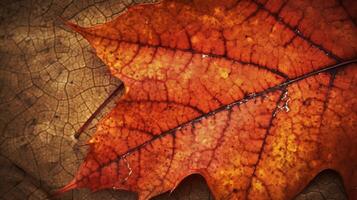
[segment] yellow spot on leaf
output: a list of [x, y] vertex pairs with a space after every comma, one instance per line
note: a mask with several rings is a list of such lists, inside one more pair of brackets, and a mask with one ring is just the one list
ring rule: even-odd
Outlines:
[[230, 71], [229, 69], [225, 68], [219, 68], [218, 71], [219, 69], [219, 74], [221, 78], [226, 79], [228, 78]]
[[259, 181], [254, 181], [253, 184], [253, 188], [257, 189], [255, 190], [261, 191], [263, 188], [263, 186], [261, 182]]
[[234, 80], [234, 83], [239, 86], [241, 86], [243, 83], [244, 82], [243, 79], [239, 78], [238, 78]]

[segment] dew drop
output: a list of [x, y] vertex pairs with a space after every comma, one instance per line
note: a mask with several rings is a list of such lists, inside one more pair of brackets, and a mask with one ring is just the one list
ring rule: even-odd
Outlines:
[[288, 91], [286, 90], [283, 95], [282, 100], [284, 100], [288, 98]]
[[247, 98], [252, 98], [256, 96], [256, 93], [252, 92], [254, 93], [251, 93], [247, 95], [249, 97]]
[[282, 102], [282, 106], [279, 106], [279, 109], [285, 111], [285, 112], [289, 112], [290, 110], [289, 105], [290, 99], [288, 95], [288, 91], [286, 90], [283, 95], [282, 99], [280, 99], [284, 102]]
[[284, 104], [283, 109], [285, 112], [289, 112], [290, 111], [289, 104], [288, 104], [290, 100], [291, 99], [287, 99]]
[[274, 117], [281, 111], [287, 112], [286, 113], [290, 111], [290, 109], [289, 105], [290, 99], [288, 95], [288, 91], [286, 91], [288, 90], [284, 91], [283, 96], [282, 95], [281, 101], [277, 107], [277, 110], [273, 113], [273, 117]]
[[127, 170], [128, 168], [128, 173], [127, 175], [122, 182], [123, 183], [124, 183], [128, 180], [131, 175], [132, 175], [133, 171], [129, 162], [126, 158], [127, 154], [128, 155], [130, 154], [128, 153], [124, 155], [123, 158], [124, 161], [126, 165]]
[[273, 117], [275, 117], [277, 114], [279, 110], [277, 110], [273, 113]]
[[301, 35], [301, 31], [297, 28], [294, 30], [295, 32], [296, 33], [299, 35]]

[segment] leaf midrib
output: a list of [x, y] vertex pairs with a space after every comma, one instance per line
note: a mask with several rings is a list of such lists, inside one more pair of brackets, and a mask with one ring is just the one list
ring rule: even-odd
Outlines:
[[[353, 59], [327, 66], [321, 69], [313, 71], [295, 78], [294, 79], [290, 79], [282, 83], [272, 87], [266, 89], [260, 92], [256, 93], [249, 93], [243, 98], [226, 105], [220, 107], [214, 110], [201, 115], [195, 118], [185, 122], [173, 128], [163, 132], [161, 134], [157, 135], [143, 143], [133, 148], [129, 149], [124, 153], [120, 155], [118, 155], [116, 159], [110, 161], [102, 165], [92, 172], [100, 170], [104, 167], [109, 165], [114, 162], [117, 162], [123, 158], [128, 156], [133, 153], [139, 150], [149, 144], [150, 144], [158, 139], [171, 135], [175, 134], [177, 130], [179, 130], [188, 125], [201, 121], [201, 120], [214, 115], [220, 112], [225, 110], [229, 110], [236, 106], [240, 105], [258, 97], [266, 96], [269, 93], [274, 92], [278, 90], [282, 90], [288, 86], [292, 84], [313, 76], [317, 75], [321, 73], [325, 73], [333, 70], [337, 70], [342, 68], [348, 65], [357, 63], [357, 58], [353, 58]], [[88, 176], [88, 175], [81, 179], [76, 181], [80, 181], [84, 178]]]

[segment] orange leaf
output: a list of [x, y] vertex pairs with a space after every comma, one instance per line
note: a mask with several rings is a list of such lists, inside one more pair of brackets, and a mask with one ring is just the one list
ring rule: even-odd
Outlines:
[[205, 178], [216, 199], [291, 199], [318, 173], [325, 169], [334, 169], [342, 175], [350, 198], [357, 197], [357, 95], [356, 57], [357, 47], [357, 29], [349, 10], [356, 10], [356, 1], [351, 2], [348, 8], [333, 1], [263, 1], [203, 0], [183, 1], [165, 1], [155, 4], [134, 6], [114, 21], [94, 27], [84, 28], [68, 23], [70, 27], [85, 37], [95, 49], [97, 54], [109, 67], [113, 75], [121, 79], [126, 86], [126, 93], [111, 112], [98, 123], [96, 132], [90, 141], [90, 150], [73, 181], [58, 192], [63, 192], [76, 188], [89, 188], [93, 190], [109, 188], [137, 191], [140, 199], [146, 199], [175, 188], [182, 179], [191, 174], [198, 173]]

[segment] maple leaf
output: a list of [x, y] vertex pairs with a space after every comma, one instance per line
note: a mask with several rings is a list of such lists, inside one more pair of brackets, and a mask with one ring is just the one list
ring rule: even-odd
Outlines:
[[[126, 91], [114, 109], [98, 123], [96, 132], [89, 142], [90, 150], [73, 181], [58, 192], [62, 193], [75, 188], [88, 188], [95, 190], [107, 188], [122, 189], [138, 192], [139, 199], [146, 199], [175, 188], [181, 180], [191, 174], [202, 174], [216, 199], [292, 199], [316, 174], [325, 169], [333, 169], [341, 174], [350, 197], [356, 197], [357, 175], [357, 148], [357, 101], [356, 74], [357, 30], [353, 17], [344, 6], [335, 2], [287, 1], [207, 1], [199, 0], [194, 1], [165, 1], [156, 4], [136, 5], [115, 20], [108, 23], [88, 28], [83, 28], [71, 23], [66, 24], [82, 35], [96, 50], [97, 55], [109, 66], [112, 74], [124, 82]], [[351, 2], [352, 10], [356, 8], [357, 2]]]

